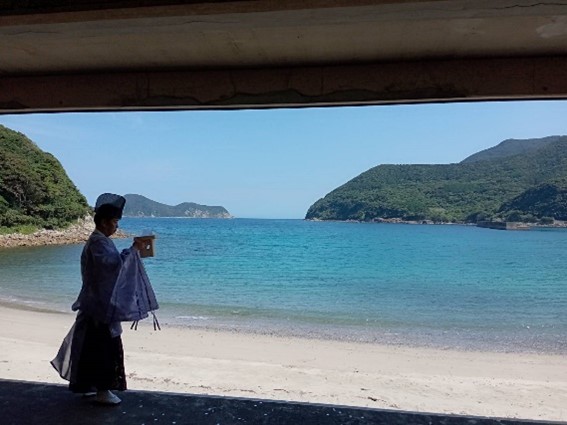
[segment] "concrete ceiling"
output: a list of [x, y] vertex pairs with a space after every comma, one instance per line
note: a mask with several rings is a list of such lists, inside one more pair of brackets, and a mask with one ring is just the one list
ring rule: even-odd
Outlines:
[[567, 96], [566, 58], [567, 52], [567, 1], [488, 0], [408, 1], [369, 0], [303, 1], [200, 1], [186, 2], [164, 1], [50, 1], [47, 7], [32, 1], [7, 2], [0, 0], [0, 112], [20, 112], [46, 110], [248, 107], [522, 98], [563, 98]]

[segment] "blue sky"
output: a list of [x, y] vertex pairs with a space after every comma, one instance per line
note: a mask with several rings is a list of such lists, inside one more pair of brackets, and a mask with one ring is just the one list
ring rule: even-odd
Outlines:
[[236, 217], [273, 218], [303, 218], [309, 206], [328, 192], [368, 169], [379, 164], [447, 163], [458, 162], [471, 154], [495, 145], [508, 138], [528, 138], [567, 134], [567, 101], [465, 103], [366, 107], [184, 112], [128, 112], [0, 115], [0, 124], [24, 133], [42, 149], [55, 155], [62, 163], [68, 174], [92, 205], [101, 192], [137, 193], [163, 203], [176, 204], [187, 201], [210, 205], [223, 205]]

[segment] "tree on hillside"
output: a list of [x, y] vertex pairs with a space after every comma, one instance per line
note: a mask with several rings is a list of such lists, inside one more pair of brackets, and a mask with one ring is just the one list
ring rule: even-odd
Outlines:
[[89, 213], [90, 209], [85, 198], [74, 185], [57, 159], [52, 155], [44, 152], [23, 134], [0, 125], [0, 227], [12, 228], [24, 225], [29, 225], [44, 228], [52, 228], [63, 227], [75, 220]]

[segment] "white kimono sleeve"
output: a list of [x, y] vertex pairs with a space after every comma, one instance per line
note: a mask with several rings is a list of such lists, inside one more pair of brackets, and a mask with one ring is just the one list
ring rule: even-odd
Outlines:
[[159, 308], [155, 294], [148, 277], [138, 251], [132, 250], [133, 252], [124, 258], [123, 263], [111, 296], [106, 318], [107, 323], [127, 321], [138, 321], [148, 317], [149, 313], [154, 311]]

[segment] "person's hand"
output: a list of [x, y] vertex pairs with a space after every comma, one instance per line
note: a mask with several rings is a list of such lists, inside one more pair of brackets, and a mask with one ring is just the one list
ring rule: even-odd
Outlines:
[[146, 245], [145, 241], [142, 240], [137, 238], [134, 238], [133, 242], [132, 247], [137, 250], [140, 251], [144, 250]]

